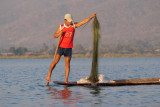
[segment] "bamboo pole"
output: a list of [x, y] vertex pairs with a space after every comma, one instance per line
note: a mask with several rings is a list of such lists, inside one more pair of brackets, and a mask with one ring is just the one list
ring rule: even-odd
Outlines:
[[[61, 38], [61, 35], [60, 37], [57, 45], [54, 56], [54, 60], [55, 60], [57, 53], [60, 42]], [[47, 82], [47, 86], [49, 86], [49, 82]]]

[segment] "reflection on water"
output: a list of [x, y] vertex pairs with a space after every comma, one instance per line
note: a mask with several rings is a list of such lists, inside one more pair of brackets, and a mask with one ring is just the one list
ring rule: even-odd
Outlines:
[[51, 97], [54, 101], [54, 99], [58, 100], [56, 99], [63, 100], [63, 103], [66, 104], [73, 104], [78, 102], [81, 98], [80, 96], [82, 95], [77, 94], [75, 90], [75, 92], [71, 91], [70, 91], [68, 87], [63, 87], [65, 88], [61, 90], [55, 89], [57, 88], [51, 87], [49, 86], [47, 90], [49, 91], [50, 94], [51, 92]]
[[95, 96], [98, 96], [100, 94], [101, 88], [97, 86], [91, 86], [90, 88], [91, 92], [89, 92]]
[[[101, 92], [102, 88], [97, 86], [93, 86], [89, 87], [90, 89], [90, 95], [91, 93], [94, 98], [95, 98], [94, 105], [97, 104], [95, 105], [99, 105], [103, 104], [104, 100], [103, 102], [102, 96], [106, 95], [105, 96], [106, 98], [108, 96], [106, 96], [108, 94], [104, 94], [107, 92], [103, 93]], [[102, 94], [102, 95], [101, 96], [101, 94]]]
[[[64, 88], [63, 89], [59, 89], [54, 87], [48, 86], [47, 90], [47, 92], [48, 90], [51, 95], [51, 99], [54, 100], [58, 100], [64, 103], [65, 104], [77, 104], [83, 102], [90, 102], [92, 99], [93, 101], [93, 99], [85, 97], [82, 95], [83, 94], [86, 92], [83, 93], [83, 91], [82, 89], [82, 94], [80, 94], [77, 90], [77, 93], [75, 90], [73, 91], [70, 90], [70, 87], [64, 86]], [[100, 97], [99, 97], [101, 93], [101, 89], [102, 91], [101, 87], [93, 86], [88, 86], [84, 87], [78, 87], [80, 88], [84, 88], [89, 90], [91, 91], [87, 94], [91, 94], [92, 96], [92, 98], [96, 98], [94, 102], [96, 102], [93, 104], [101, 104], [103, 101], [104, 100]]]

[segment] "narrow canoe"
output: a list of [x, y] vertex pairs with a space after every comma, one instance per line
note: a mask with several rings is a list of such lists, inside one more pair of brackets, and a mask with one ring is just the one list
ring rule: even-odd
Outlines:
[[127, 79], [113, 80], [108, 82], [98, 83], [93, 83], [95, 84], [91, 83], [79, 83], [72, 81], [74, 82], [65, 83], [61, 81], [53, 81], [54, 84], [64, 85], [71, 86], [82, 86], [89, 85], [104, 86], [118, 86], [133, 85], [160, 85], [160, 78], [139, 78], [135, 79]]

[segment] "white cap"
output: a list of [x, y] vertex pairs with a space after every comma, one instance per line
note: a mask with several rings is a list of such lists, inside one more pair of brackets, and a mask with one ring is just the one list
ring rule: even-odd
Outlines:
[[70, 22], [74, 21], [72, 19], [72, 15], [70, 14], [65, 14], [64, 19], [65, 19], [69, 22]]

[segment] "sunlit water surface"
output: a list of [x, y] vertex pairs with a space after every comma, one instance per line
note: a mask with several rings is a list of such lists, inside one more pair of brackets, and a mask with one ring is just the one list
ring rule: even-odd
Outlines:
[[[47, 87], [45, 79], [52, 59], [22, 59], [12, 60], [8, 59], [4, 60], [0, 59], [0, 107], [53, 107], [66, 106], [70, 107], [81, 106], [88, 107], [92, 106], [99, 107], [107, 107], [105, 106], [114, 107], [116, 106], [121, 107], [159, 107], [160, 103], [160, 85], [152, 85], [132, 86], [100, 87], [89, 87], [85, 86], [85, 87], [76, 86], [68, 87], [54, 84], [51, 82], [49, 87]], [[99, 73], [105, 75], [105, 81], [117, 79], [145, 78], [160, 77], [160, 58], [103, 58], [99, 60]], [[80, 79], [90, 75], [91, 68], [91, 64], [92, 60], [88, 58], [73, 58], [71, 62], [71, 69], [69, 77], [69, 81], [77, 81]], [[52, 77], [52, 81], [64, 81], [64, 75], [65, 77], [64, 68], [64, 59], [61, 59], [53, 72]]]

